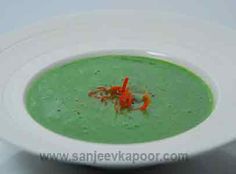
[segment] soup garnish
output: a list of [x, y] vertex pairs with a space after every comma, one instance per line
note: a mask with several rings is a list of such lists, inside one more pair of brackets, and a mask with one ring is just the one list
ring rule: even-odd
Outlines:
[[[122, 86], [115, 86], [107, 87], [101, 86], [103, 87], [98, 87], [94, 90], [91, 91], [87, 94], [91, 97], [93, 97], [100, 100], [102, 102], [106, 104], [107, 104], [108, 101], [112, 101], [110, 102], [114, 103], [114, 107], [116, 112], [119, 112], [125, 109], [129, 110], [129, 111], [133, 110], [137, 110], [146, 111], [151, 102], [151, 100], [150, 95], [146, 91], [143, 95], [141, 100], [138, 100], [130, 88], [128, 88], [128, 84], [129, 78], [127, 77], [126, 76], [124, 80]], [[140, 106], [135, 108], [133, 105], [136, 103], [140, 103], [142, 102], [144, 103]]]

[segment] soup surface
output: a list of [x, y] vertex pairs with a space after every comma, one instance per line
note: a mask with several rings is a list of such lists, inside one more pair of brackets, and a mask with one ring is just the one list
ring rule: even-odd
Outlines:
[[[27, 110], [34, 120], [46, 128], [59, 134], [76, 139], [93, 142], [115, 144], [122, 144], [148, 142], [162, 139], [182, 133], [194, 127], [206, 119], [212, 111], [213, 107], [213, 96], [208, 86], [203, 80], [193, 73], [185, 68], [162, 60], [139, 56], [115, 55], [107, 55], [82, 59], [78, 59], [62, 65], [58, 65], [47, 70], [41, 73], [34, 79], [27, 89], [25, 99]], [[114, 104], [110, 102], [106, 104], [88, 96], [89, 91], [99, 86], [105, 86], [118, 85], [122, 84], [124, 77], [129, 77], [129, 88], [140, 93], [147, 91], [151, 94], [151, 103], [145, 112], [137, 110], [133, 111], [125, 110], [117, 113], [114, 109]]]

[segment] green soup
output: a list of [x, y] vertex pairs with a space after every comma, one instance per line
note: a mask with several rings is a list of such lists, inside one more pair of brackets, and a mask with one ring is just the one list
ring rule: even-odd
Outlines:
[[[177, 135], [186, 131], [194, 127], [206, 119], [212, 111], [213, 107], [213, 96], [207, 84], [200, 78], [190, 71], [180, 66], [161, 60], [138, 56], [114, 55], [108, 55], [76, 60], [63, 65], [59, 65], [43, 72], [34, 79], [28, 88], [25, 99], [27, 109], [29, 113], [39, 124], [52, 131], [62, 135], [76, 139], [100, 143], [121, 144], [147, 142], [158, 140]], [[121, 85], [125, 76], [129, 77], [129, 84], [130, 88], [141, 91], [148, 91], [152, 94], [151, 98], [152, 102], [146, 112], [136, 111], [125, 111], [121, 113], [116, 113], [112, 102], [105, 105], [99, 101], [88, 96], [88, 91], [99, 86]]]

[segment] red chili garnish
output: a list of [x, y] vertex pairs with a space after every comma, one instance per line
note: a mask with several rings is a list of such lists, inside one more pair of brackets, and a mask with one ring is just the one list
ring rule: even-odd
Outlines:
[[128, 79], [129, 81], [128, 77], [126, 77], [123, 82], [122, 91], [123, 92], [125, 92], [126, 88], [128, 84]]
[[151, 99], [147, 92], [145, 93], [142, 98], [143, 104], [138, 108], [133, 108], [133, 104], [134, 104], [136, 100], [135, 97], [131, 91], [130, 89], [129, 91], [128, 84], [129, 78], [127, 77], [125, 77], [122, 86], [103, 87], [99, 87], [95, 90], [88, 93], [89, 96], [98, 99], [102, 102], [106, 102], [109, 100], [111, 100], [114, 104], [115, 111], [118, 112], [121, 110], [126, 109], [131, 110], [135, 110], [140, 109], [138, 110], [144, 111], [148, 108], [151, 102]]

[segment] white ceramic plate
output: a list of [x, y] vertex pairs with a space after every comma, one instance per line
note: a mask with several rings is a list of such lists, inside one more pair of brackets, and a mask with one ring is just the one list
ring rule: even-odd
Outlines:
[[[236, 137], [235, 123], [236, 119], [235, 115], [236, 111], [235, 107], [236, 99], [234, 94], [236, 89], [235, 64], [236, 32], [226, 28], [187, 17], [168, 14], [161, 14], [154, 12], [120, 11], [100, 11], [76, 16], [68, 16], [55, 18], [43, 23], [33, 25], [18, 32], [6, 34], [0, 38], [0, 91], [1, 95], [0, 108], [0, 134], [2, 138], [35, 154], [44, 153], [82, 153], [91, 152], [104, 153], [116, 153], [120, 151], [124, 153], [157, 153], [161, 154], [168, 153], [187, 153], [192, 156], [214, 148], [231, 141]], [[147, 143], [124, 145], [113, 145], [92, 143], [71, 139], [52, 132], [44, 128], [34, 121], [27, 113], [24, 106], [24, 91], [31, 78], [42, 69], [60, 60], [64, 61], [79, 55], [83, 56], [103, 51], [119, 54], [125, 52], [132, 54], [141, 54], [154, 56], [159, 55], [164, 59], [168, 59], [179, 64], [183, 64], [197, 73], [208, 82], [215, 94], [216, 106], [211, 116], [205, 121], [196, 127], [182, 134], [159, 141]], [[126, 166], [141, 166], [159, 163], [167, 162], [161, 155], [159, 161], [146, 161], [140, 160], [133, 162], [115, 160], [91, 162], [71, 161], [90, 165], [109, 167]]]

